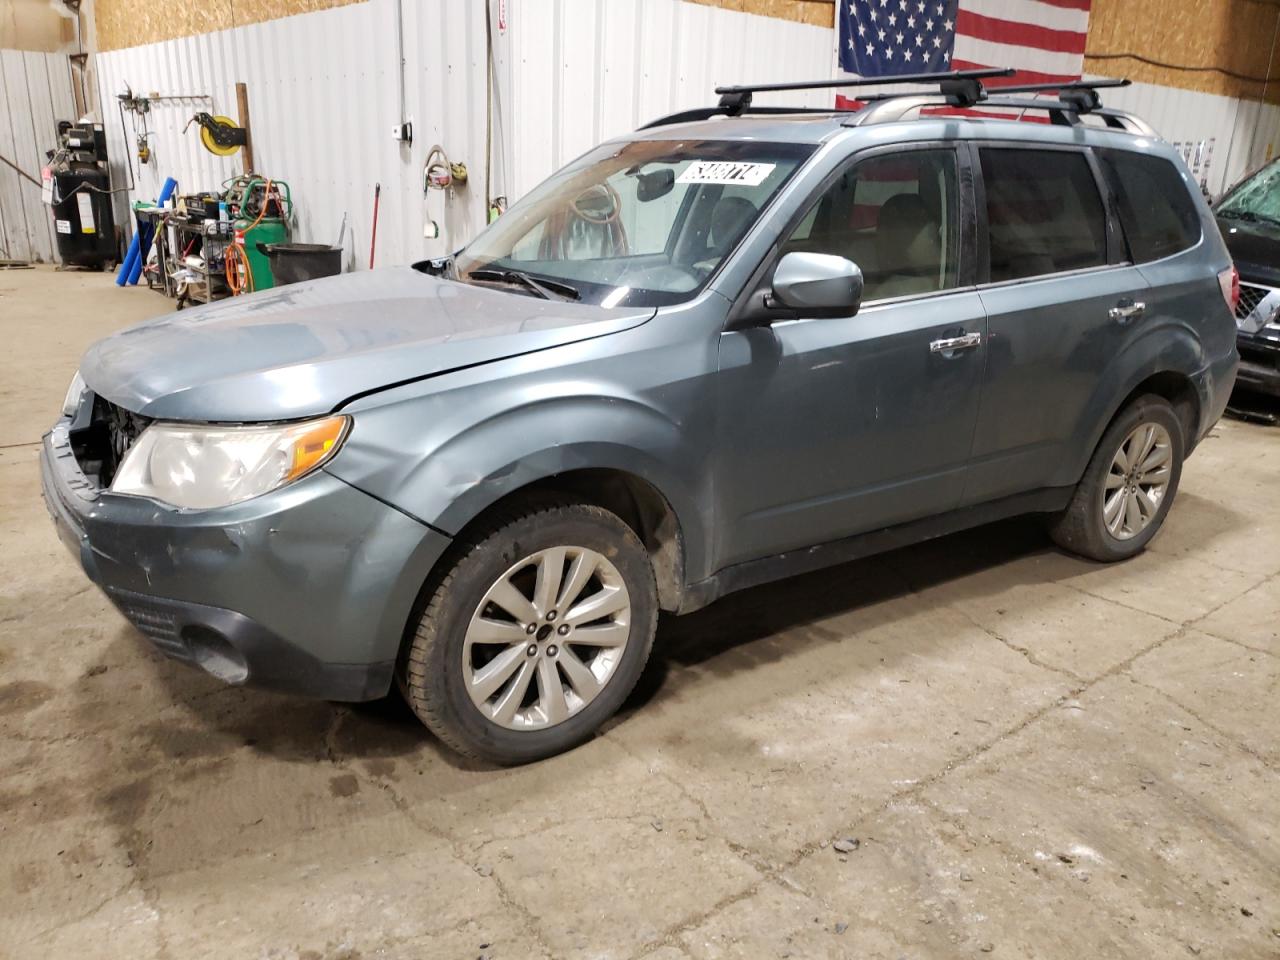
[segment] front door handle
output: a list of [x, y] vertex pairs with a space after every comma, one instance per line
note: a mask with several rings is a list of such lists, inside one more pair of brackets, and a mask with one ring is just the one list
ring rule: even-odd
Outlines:
[[982, 341], [982, 332], [971, 332], [959, 336], [944, 338], [931, 341], [929, 350], [933, 353], [940, 353], [950, 355], [955, 352], [974, 348], [980, 345]]
[[1108, 313], [1110, 319], [1121, 324], [1126, 324], [1140, 317], [1145, 313], [1146, 303], [1126, 298], [1110, 309]]

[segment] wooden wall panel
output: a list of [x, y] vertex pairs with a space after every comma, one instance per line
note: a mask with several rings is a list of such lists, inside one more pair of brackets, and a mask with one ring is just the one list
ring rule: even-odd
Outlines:
[[690, 1], [737, 11], [789, 20], [819, 26], [835, 27], [835, 0], [692, 0]]
[[58, 52], [72, 47], [75, 37], [74, 21], [70, 15], [61, 15], [48, 0], [0, 0], [0, 48], [41, 52]]
[[158, 5], [151, 0], [95, 0], [97, 49], [104, 52], [155, 42], [197, 35], [365, 1], [361, 0], [230, 0], [212, 0]]
[[[1280, 6], [1257, 0], [1093, 0], [1085, 59], [1086, 71], [1092, 74], [1127, 76], [1137, 81], [1235, 97], [1258, 98], [1262, 90], [1280, 17]], [[1272, 64], [1266, 100], [1280, 103], [1280, 57]], [[1132, 54], [1145, 59], [1117, 58], [1117, 54]]]

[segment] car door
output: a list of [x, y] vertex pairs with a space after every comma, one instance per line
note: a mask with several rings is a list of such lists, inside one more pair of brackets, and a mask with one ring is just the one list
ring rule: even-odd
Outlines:
[[972, 285], [972, 198], [967, 167], [953, 144], [923, 144], [863, 151], [832, 174], [781, 234], [781, 240], [749, 285], [748, 305], [762, 303], [778, 259], [794, 250], [839, 255], [858, 263], [866, 279], [862, 306], [855, 315], [839, 317], [792, 316], [733, 318], [721, 338], [718, 385], [720, 432], [716, 483], [719, 493], [720, 567], [944, 512], [958, 505], [976, 417], [984, 353], [985, 312]]
[[1081, 426], [1091, 421], [1109, 363], [1141, 329], [1148, 283], [1127, 258], [1112, 210], [1112, 199], [1092, 151], [1082, 146], [974, 143], [979, 215], [979, 292], [988, 316], [987, 362], [964, 503], [973, 504], [1040, 489], [1074, 485], [1090, 453]]

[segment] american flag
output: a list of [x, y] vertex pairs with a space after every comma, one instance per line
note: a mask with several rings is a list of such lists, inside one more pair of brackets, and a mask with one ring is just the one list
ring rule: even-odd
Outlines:
[[[992, 87], [1013, 83], [1059, 82], [1081, 78], [1091, 0], [838, 0], [839, 55], [841, 72], [866, 78], [988, 67], [1013, 67], [1017, 72], [1013, 78], [996, 78], [983, 83]], [[838, 98], [838, 106], [853, 105], [844, 98]]]

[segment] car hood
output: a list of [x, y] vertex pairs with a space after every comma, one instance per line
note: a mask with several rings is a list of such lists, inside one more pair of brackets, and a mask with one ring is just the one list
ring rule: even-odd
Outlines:
[[350, 398], [415, 379], [608, 334], [639, 325], [654, 316], [654, 308], [619, 309], [540, 299], [504, 288], [492, 288], [439, 279], [406, 267], [363, 272], [302, 283], [194, 308], [135, 326], [94, 344], [82, 360], [81, 375], [93, 391], [124, 408], [153, 418], [210, 421], [255, 421], [298, 418], [332, 411]]
[[1280, 228], [1272, 224], [1219, 217], [1218, 224], [1223, 237], [1244, 281], [1280, 287]]

